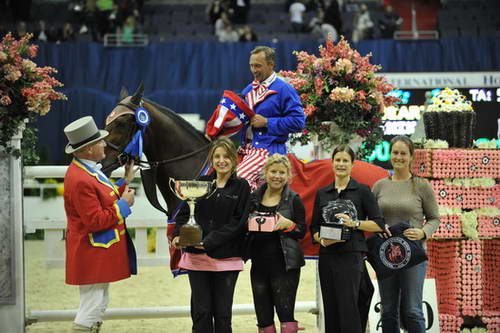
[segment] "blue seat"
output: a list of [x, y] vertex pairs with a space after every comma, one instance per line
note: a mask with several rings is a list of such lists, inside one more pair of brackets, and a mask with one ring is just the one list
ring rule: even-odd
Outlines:
[[459, 34], [457, 28], [447, 28], [443, 29], [440, 29], [440, 38], [457, 38]]
[[463, 25], [460, 29], [461, 36], [464, 37], [477, 37], [478, 33], [478, 30], [476, 25]]

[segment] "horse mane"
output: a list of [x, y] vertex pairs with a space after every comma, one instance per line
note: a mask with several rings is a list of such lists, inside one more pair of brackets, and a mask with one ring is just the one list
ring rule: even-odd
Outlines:
[[203, 139], [204, 141], [208, 141], [204, 135], [186, 120], [178, 114], [169, 108], [158, 104], [156, 102], [143, 98], [143, 101], [148, 104], [149, 104], [166, 116], [175, 120], [176, 124], [180, 125], [183, 129], [190, 133]]

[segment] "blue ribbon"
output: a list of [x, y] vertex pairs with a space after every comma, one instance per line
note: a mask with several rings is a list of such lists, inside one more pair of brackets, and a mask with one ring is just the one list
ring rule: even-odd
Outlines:
[[131, 141], [124, 150], [124, 153], [126, 153], [133, 157], [142, 158], [143, 148], [143, 142], [142, 129], [139, 129], [134, 135]]
[[143, 152], [143, 136], [146, 128], [150, 122], [150, 117], [148, 111], [141, 107], [136, 110], [135, 113], [136, 122], [139, 127], [137, 131], [134, 135], [131, 141], [124, 150], [124, 153], [126, 153], [133, 157], [141, 159]]

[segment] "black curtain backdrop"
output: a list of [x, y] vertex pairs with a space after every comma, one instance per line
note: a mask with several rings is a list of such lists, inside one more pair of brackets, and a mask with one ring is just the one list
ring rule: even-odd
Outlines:
[[[53, 66], [60, 72], [55, 76], [66, 85], [62, 90], [68, 97], [68, 101], [59, 101], [54, 103], [48, 115], [39, 118], [33, 125], [39, 129], [39, 146], [48, 152], [45, 164], [65, 164], [68, 160], [63, 151], [67, 141], [63, 133], [64, 126], [81, 116], [92, 115], [100, 126], [104, 126], [104, 119], [118, 101], [119, 92], [122, 86], [133, 92], [140, 81], [144, 80], [146, 97], [179, 113], [197, 113], [207, 121], [225, 89], [240, 92], [252, 79], [248, 64], [250, 51], [257, 45], [266, 45], [276, 48], [276, 70], [294, 70], [296, 65], [295, 50], [318, 54], [318, 43], [312, 42], [244, 43], [219, 43], [207, 42], [187, 43], [153, 43], [144, 48], [105, 48], [102, 44], [87, 43], [39, 44], [39, 55], [35, 60], [39, 66]], [[405, 41], [383, 40], [365, 41], [351, 45], [363, 55], [372, 53], [371, 63], [380, 64], [383, 72], [434, 72], [457, 71], [491, 71], [500, 69], [500, 38], [474, 38], [419, 41]]]

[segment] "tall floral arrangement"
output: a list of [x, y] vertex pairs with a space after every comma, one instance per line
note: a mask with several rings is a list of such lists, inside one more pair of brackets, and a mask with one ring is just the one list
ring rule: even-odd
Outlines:
[[55, 100], [65, 100], [66, 96], [62, 93], [53, 90], [64, 85], [51, 75], [58, 72], [53, 67], [38, 67], [30, 58], [37, 57], [38, 47], [29, 43], [32, 35], [28, 34], [17, 41], [9, 32], [0, 43], [0, 145], [8, 153], [18, 157], [22, 153], [9, 145], [12, 137], [18, 130], [20, 125], [26, 120], [32, 120], [38, 115], [46, 115], [50, 110], [51, 102]]
[[325, 46], [321, 45], [319, 49], [319, 57], [303, 52], [295, 52], [298, 62], [296, 71], [281, 71], [281, 75], [289, 80], [290, 84], [298, 91], [306, 114], [306, 124], [303, 132], [292, 135], [291, 143], [308, 144], [315, 135], [324, 149], [330, 149], [333, 144], [347, 143], [357, 134], [362, 140], [361, 158], [371, 152], [383, 136], [382, 121], [384, 107], [394, 104], [399, 99], [385, 95], [395, 88], [386, 81], [384, 77], [374, 75], [380, 70], [380, 66], [370, 64], [369, 59], [371, 55], [361, 56], [358, 51], [352, 49], [345, 39], [342, 39], [335, 45], [331, 39], [327, 40]]

